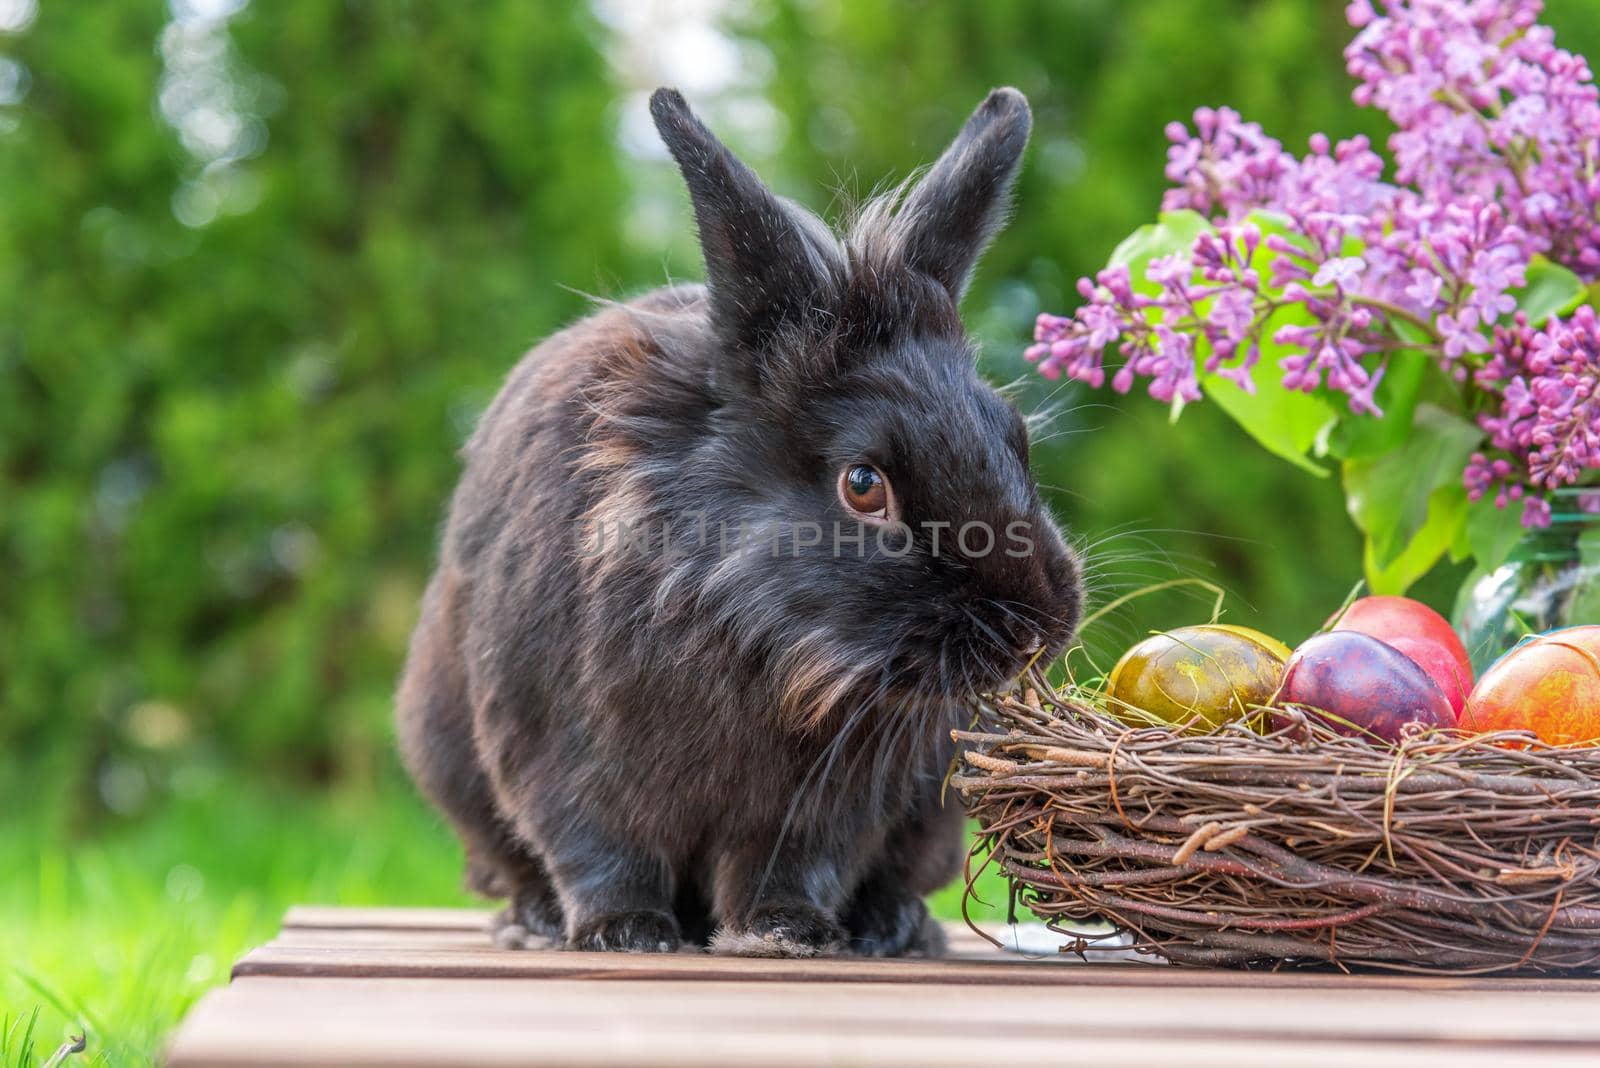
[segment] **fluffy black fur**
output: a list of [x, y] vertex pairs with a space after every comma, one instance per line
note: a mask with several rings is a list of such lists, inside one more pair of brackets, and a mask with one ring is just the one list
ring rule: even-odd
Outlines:
[[[398, 697], [407, 766], [464, 838], [473, 887], [512, 899], [507, 928], [580, 949], [666, 951], [693, 940], [733, 954], [803, 956], [849, 948], [868, 954], [938, 953], [942, 944], [920, 898], [959, 870], [961, 812], [939, 798], [960, 694], [1010, 678], [1040, 649], [1050, 656], [1069, 640], [1079, 615], [1079, 566], [1042, 504], [1028, 470], [1028, 437], [1016, 410], [979, 379], [955, 306], [986, 241], [1001, 223], [1031, 121], [1021, 93], [996, 89], [919, 184], [870, 205], [843, 239], [806, 211], [777, 198], [697, 120], [676, 91], [657, 91], [651, 112], [691, 191], [706, 262], [707, 285], [672, 287], [602, 311], [543, 342], [519, 364], [473, 436]], [[886, 555], [836, 496], [840, 470], [864, 460], [886, 474], [914, 536], [910, 553]], [[953, 533], [965, 523], [1027, 524], [1030, 555], [961, 553]], [[760, 546], [808, 521], [822, 524], [823, 545], [723, 554], [718, 525], [757, 532]], [[657, 533], [644, 547], [594, 537], [619, 523]], [[865, 555], [831, 544], [835, 523], [846, 537], [865, 534]], [[925, 522], [950, 523], [935, 554]]]

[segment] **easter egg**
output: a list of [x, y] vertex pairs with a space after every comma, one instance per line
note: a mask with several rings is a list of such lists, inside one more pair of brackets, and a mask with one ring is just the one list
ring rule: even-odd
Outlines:
[[[1429, 606], [1410, 598], [1395, 596], [1370, 596], [1353, 601], [1339, 618], [1333, 629], [1337, 631], [1353, 631], [1369, 635], [1404, 652], [1426, 670], [1450, 701], [1453, 710], [1458, 716], [1473, 683], [1471, 663], [1460, 637], [1445, 618]], [[1420, 646], [1422, 641], [1435, 643], [1445, 656]]]
[[1463, 665], [1449, 649], [1432, 639], [1401, 635], [1382, 640], [1411, 659], [1427, 673], [1445, 694], [1450, 703], [1453, 714], [1459, 719], [1473, 682], [1469, 663], [1466, 667], [1466, 674], [1462, 675]]
[[1462, 726], [1474, 731], [1527, 730], [1551, 745], [1591, 744], [1600, 740], [1600, 626], [1583, 626], [1552, 631], [1520, 644], [1497, 660], [1484, 674], [1470, 695], [1462, 719]]
[[1176, 725], [1190, 724], [1190, 729], [1202, 733], [1248, 715], [1253, 707], [1269, 703], [1282, 677], [1284, 659], [1274, 647], [1285, 648], [1272, 639], [1246, 628], [1218, 625], [1203, 625], [1181, 628], [1146, 638], [1127, 651], [1115, 666], [1108, 684], [1108, 693], [1122, 718], [1135, 725], [1144, 725], [1152, 718]]
[[1600, 625], [1577, 625], [1552, 629], [1539, 635], [1536, 640], [1557, 640], [1571, 644], [1592, 653], [1600, 655]]
[[1443, 691], [1423, 668], [1398, 649], [1361, 632], [1336, 630], [1313, 636], [1298, 647], [1288, 662], [1278, 700], [1279, 705], [1298, 705], [1325, 714], [1320, 719], [1338, 733], [1354, 736], [1370, 735], [1386, 741], [1398, 741], [1406, 724], [1417, 723], [1437, 727], [1454, 727], [1457, 720]]
[[1202, 625], [1208, 629], [1226, 631], [1249, 639], [1258, 643], [1277, 655], [1286, 662], [1292, 652], [1288, 646], [1279, 640], [1253, 628], [1229, 624], [1215, 623]]

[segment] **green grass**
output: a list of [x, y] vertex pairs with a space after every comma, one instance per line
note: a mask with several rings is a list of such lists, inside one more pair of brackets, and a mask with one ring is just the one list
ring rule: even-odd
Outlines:
[[[88, 1047], [61, 1067], [142, 1065], [158, 1061], [165, 1039], [201, 993], [226, 981], [231, 963], [245, 950], [271, 936], [285, 908], [293, 903], [470, 905], [460, 886], [460, 851], [440, 822], [402, 783], [357, 796], [289, 797], [261, 786], [224, 785], [75, 843], [50, 842], [24, 818], [0, 824], [0, 1068], [39, 1068], [70, 1035], [86, 1034]], [[961, 887], [952, 886], [935, 897], [935, 910], [945, 917], [959, 917]], [[986, 876], [981, 893], [997, 915], [1006, 902], [1003, 886]]]
[[245, 949], [271, 936], [284, 909], [295, 901], [358, 904], [462, 904], [459, 851], [434, 816], [400, 786], [370, 796], [296, 799], [258, 788], [227, 787], [196, 801], [168, 804], [161, 812], [70, 846], [44, 841], [27, 826], [0, 828], [0, 1019], [7, 1020], [0, 1068], [40, 1066], [70, 1034], [87, 1034], [86, 1052], [66, 1061], [66, 1068], [82, 1065], [138, 1065], [158, 1060], [164, 1039], [201, 992], [227, 979], [230, 965]]
[[35, 1061], [35, 1032], [39, 1018], [39, 1011], [36, 1007], [30, 1013], [13, 1017], [8, 1014], [0, 1018], [0, 1068], [11, 1068], [15, 1066], [32, 1065]]

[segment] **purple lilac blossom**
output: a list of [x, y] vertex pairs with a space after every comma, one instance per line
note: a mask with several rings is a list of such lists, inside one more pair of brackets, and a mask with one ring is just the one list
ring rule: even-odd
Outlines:
[[1487, 435], [1489, 450], [1474, 455], [1463, 476], [1471, 500], [1491, 494], [1499, 507], [1524, 498], [1523, 524], [1542, 527], [1550, 522], [1548, 503], [1540, 496], [1524, 496], [1523, 485], [1542, 491], [1574, 484], [1587, 472], [1600, 467], [1600, 329], [1594, 310], [1585, 304], [1566, 319], [1552, 318], [1543, 329], [1533, 330], [1520, 312], [1509, 327], [1497, 327], [1493, 356], [1473, 374], [1477, 384], [1500, 398], [1499, 410], [1479, 415], [1478, 422]]
[[1585, 59], [1555, 47], [1553, 31], [1537, 22], [1543, 4], [1537, 0], [1420, 0], [1388, 4], [1380, 16], [1366, 0], [1348, 6], [1349, 21], [1360, 30], [1345, 52], [1349, 71], [1360, 83], [1353, 95], [1357, 103], [1381, 108], [1399, 128], [1389, 140], [1397, 180], [1442, 203], [1470, 195], [1499, 201], [1526, 236], [1528, 252], [1544, 252], [1590, 281], [1600, 274], [1600, 183], [1596, 179], [1597, 150], [1600, 146], [1600, 97]]
[[[1115, 342], [1123, 361], [1110, 382], [1121, 393], [1145, 377], [1149, 394], [1163, 401], [1200, 399], [1202, 370], [1251, 392], [1264, 341], [1276, 347], [1276, 368], [1287, 389], [1343, 393], [1352, 412], [1382, 414], [1377, 395], [1391, 352], [1403, 347], [1431, 352], [1454, 382], [1483, 391], [1502, 410], [1480, 417], [1491, 453], [1476, 457], [1463, 476], [1474, 500], [1488, 494], [1500, 508], [1521, 500], [1525, 525], [1549, 522], [1545, 499], [1527, 492], [1571, 483], [1594, 463], [1594, 431], [1600, 424], [1593, 388], [1592, 318], [1570, 320], [1560, 337], [1506, 324], [1534, 254], [1547, 254], [1588, 280], [1600, 276], [1600, 150], [1600, 102], [1586, 61], [1556, 48], [1551, 30], [1538, 24], [1539, 0], [1414, 0], [1384, 5], [1381, 16], [1367, 0], [1354, 0], [1346, 15], [1359, 32], [1346, 53], [1358, 103], [1383, 109], [1399, 128], [1387, 144], [1397, 164], [1393, 182], [1383, 181], [1384, 161], [1363, 137], [1334, 143], [1318, 133], [1300, 158], [1230, 108], [1196, 110], [1193, 128], [1170, 123], [1165, 211], [1198, 211], [1214, 225], [1184, 252], [1151, 261], [1143, 274], [1160, 292], [1138, 294], [1126, 266], [1078, 283], [1085, 302], [1072, 317], [1040, 315], [1028, 356], [1046, 376], [1105, 383], [1104, 351]], [[1555, 379], [1532, 367], [1560, 366]]]

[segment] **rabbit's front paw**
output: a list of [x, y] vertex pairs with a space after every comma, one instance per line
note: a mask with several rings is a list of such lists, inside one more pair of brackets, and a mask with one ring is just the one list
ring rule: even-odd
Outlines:
[[906, 956], [935, 957], [942, 956], [947, 946], [943, 927], [931, 917], [924, 902], [920, 898], [903, 894], [876, 892], [861, 895], [846, 916], [851, 951], [866, 956]]
[[845, 940], [845, 932], [831, 915], [807, 905], [780, 905], [758, 909], [744, 927], [724, 926], [712, 938], [711, 947], [714, 952], [731, 956], [773, 958], [804, 958], [835, 955], [842, 950]]
[[617, 951], [643, 953], [668, 953], [677, 951], [682, 941], [679, 925], [671, 914], [654, 910], [637, 910], [602, 914], [583, 923], [574, 931], [568, 942], [568, 949], [583, 951]]
[[561, 945], [564, 938], [564, 924], [560, 904], [547, 884], [536, 883], [523, 886], [516, 891], [511, 901], [491, 922], [490, 929], [495, 945], [505, 949], [547, 948]]

